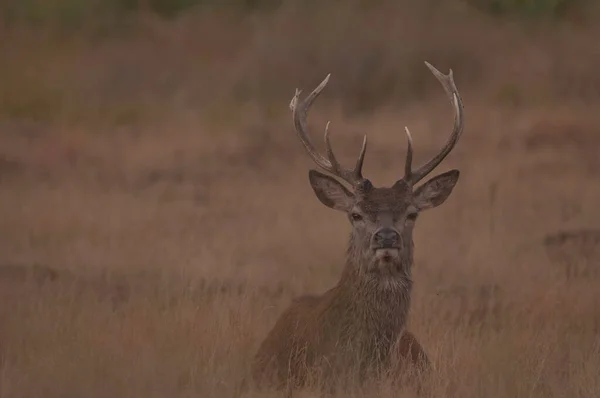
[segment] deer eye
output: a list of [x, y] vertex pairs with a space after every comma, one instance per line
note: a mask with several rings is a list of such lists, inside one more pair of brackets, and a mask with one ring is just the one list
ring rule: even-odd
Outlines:
[[407, 220], [410, 221], [415, 221], [417, 217], [418, 213], [414, 212], [416, 213], [409, 213], [407, 216]]
[[364, 218], [358, 213], [354, 212], [350, 214], [353, 221], [360, 221]]

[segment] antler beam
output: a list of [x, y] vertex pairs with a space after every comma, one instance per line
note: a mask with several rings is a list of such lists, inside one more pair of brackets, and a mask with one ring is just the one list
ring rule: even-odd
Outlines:
[[297, 88], [295, 94], [290, 103], [290, 109], [292, 110], [295, 129], [298, 136], [305, 147], [308, 153], [316, 164], [326, 171], [342, 179], [355, 187], [363, 181], [362, 170], [367, 144], [367, 136], [365, 135], [363, 141], [361, 150], [355, 165], [354, 169], [343, 168], [337, 160], [332, 149], [329, 137], [329, 130], [330, 122], [327, 123], [324, 137], [325, 141], [327, 158], [318, 152], [312, 143], [308, 133], [307, 120], [308, 112], [312, 104], [326, 86], [330, 77], [329, 73], [324, 80], [302, 101], [298, 100], [302, 91]]
[[409, 150], [407, 150], [407, 163], [405, 167], [405, 175], [404, 179], [412, 185], [416, 184], [427, 175], [444, 160], [447, 155], [452, 151], [463, 131], [464, 127], [464, 121], [463, 104], [453, 78], [453, 72], [451, 68], [446, 76], [425, 60], [425, 63], [432, 73], [442, 85], [452, 104], [454, 109], [455, 116], [453, 129], [448, 140], [439, 153], [422, 166], [415, 171], [411, 171], [411, 167], [409, 164], [409, 159], [412, 160], [412, 149], [409, 132]]

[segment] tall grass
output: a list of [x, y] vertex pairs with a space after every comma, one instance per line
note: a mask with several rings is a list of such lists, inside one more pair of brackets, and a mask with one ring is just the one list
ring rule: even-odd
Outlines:
[[[420, 219], [416, 232], [415, 296], [409, 324], [437, 366], [424, 397], [600, 397], [600, 316], [598, 304], [600, 197], [598, 148], [600, 144], [598, 14], [591, 2], [497, 2], [445, 0], [243, 1], [3, 0], [0, 4], [0, 310], [0, 397], [232, 397], [259, 343], [294, 296], [325, 291], [338, 281], [348, 226], [343, 216], [326, 209], [315, 199], [305, 177], [310, 161], [293, 133], [288, 105], [296, 87], [309, 91], [329, 72], [332, 80], [311, 115], [311, 125], [332, 117], [335, 149], [344, 164], [354, 156], [364, 133], [370, 134], [365, 173], [377, 185], [389, 184], [400, 176], [405, 145], [401, 127], [409, 125], [415, 136], [415, 164], [438, 151], [451, 127], [451, 110], [443, 92], [422, 62], [428, 60], [445, 73], [451, 67], [465, 104], [467, 126], [458, 146], [440, 168], [460, 168], [462, 178], [447, 204]], [[413, 395], [382, 386], [383, 391], [354, 391], [350, 397]], [[24, 278], [30, 264], [36, 279]], [[266, 396], [252, 389], [246, 397]]]

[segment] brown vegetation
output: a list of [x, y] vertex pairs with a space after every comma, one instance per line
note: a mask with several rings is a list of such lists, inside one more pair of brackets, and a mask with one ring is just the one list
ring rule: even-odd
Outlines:
[[[370, 146], [364, 169], [376, 185], [386, 185], [402, 171], [403, 126], [408, 125], [414, 137], [416, 165], [432, 155], [443, 141], [452, 115], [421, 63], [427, 59], [443, 71], [452, 68], [466, 107], [465, 133], [443, 167], [461, 169], [461, 180], [444, 206], [421, 218], [415, 232], [414, 289], [408, 327], [425, 347], [435, 370], [420, 393], [430, 397], [600, 397], [600, 324], [596, 237], [600, 222], [597, 148], [600, 142], [597, 12], [591, 10], [578, 19], [561, 23], [524, 24], [488, 17], [452, 1], [433, 9], [406, 1], [378, 7], [333, 4], [317, 12], [290, 4], [273, 14], [241, 15], [229, 10], [189, 13], [169, 22], [153, 19], [73, 34], [15, 26], [2, 28], [0, 43], [0, 290], [0, 397], [134, 397], [234, 397], [260, 343], [295, 296], [323, 293], [341, 277], [347, 220], [328, 211], [312, 196], [305, 170], [311, 165], [294, 134], [287, 105], [295, 87], [311, 87], [331, 71], [331, 86], [310, 123], [320, 127], [330, 114], [340, 163], [349, 164], [363, 134], [368, 132]], [[396, 396], [399, 390], [386, 381], [342, 396]], [[243, 396], [272, 396], [250, 388]], [[567, 272], [575, 258], [583, 272]], [[298, 396], [317, 396], [307, 389]]]

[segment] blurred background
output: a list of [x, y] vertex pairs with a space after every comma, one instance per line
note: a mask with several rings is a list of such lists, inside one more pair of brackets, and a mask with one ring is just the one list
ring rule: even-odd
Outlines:
[[[0, 0], [0, 397], [139, 397], [234, 397], [258, 344], [294, 296], [325, 291], [335, 285], [341, 273], [349, 227], [345, 216], [324, 207], [315, 197], [306, 174], [314, 167], [295, 135], [288, 106], [296, 88], [309, 92], [330, 72], [331, 80], [308, 117], [314, 142], [321, 146], [325, 123], [331, 119], [331, 140], [339, 160], [352, 165], [365, 133], [370, 137], [364, 172], [377, 186], [390, 185], [402, 175], [406, 144], [404, 125], [413, 133], [416, 165], [439, 151], [452, 129], [452, 109], [444, 92], [422, 61], [428, 61], [445, 73], [451, 68], [465, 106], [466, 129], [455, 149], [436, 172], [459, 167], [462, 177], [448, 202], [420, 218], [415, 233], [415, 290], [409, 328], [415, 333], [438, 368], [424, 395], [434, 397], [600, 397], [600, 296], [600, 183], [600, 112], [600, 5], [592, 0], [303, 0]], [[364, 396], [393, 396], [398, 392], [384, 386]], [[245, 396], [267, 396], [251, 389]]]

